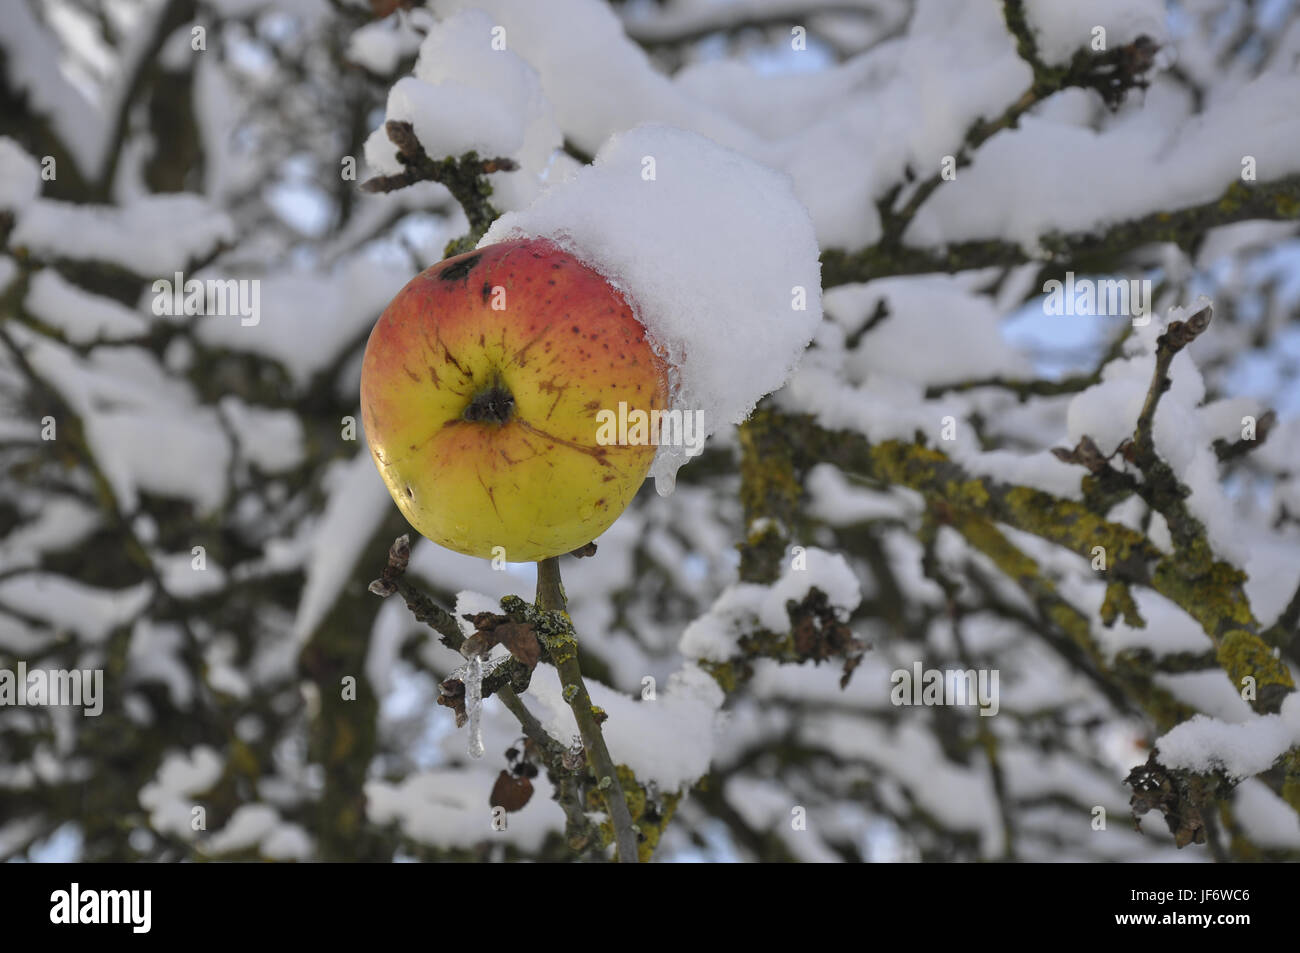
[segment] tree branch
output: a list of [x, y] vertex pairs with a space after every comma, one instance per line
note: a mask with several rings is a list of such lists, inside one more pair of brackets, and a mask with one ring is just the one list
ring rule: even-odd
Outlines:
[[[599, 721], [582, 677], [577, 652], [577, 642], [571, 630], [566, 634], [548, 634], [538, 633], [560, 675], [563, 696], [573, 711], [588, 759], [608, 807], [615, 834], [615, 843], [619, 862], [635, 864], [638, 860], [637, 836], [618, 773], [604, 740]], [[557, 556], [539, 561], [536, 601], [539, 610], [567, 614], [567, 604], [561, 580]]]
[[517, 170], [518, 164], [512, 159], [503, 157], [482, 159], [473, 150], [458, 157], [447, 157], [435, 160], [428, 156], [409, 122], [390, 120], [385, 123], [385, 131], [398, 150], [397, 159], [405, 168], [400, 174], [373, 177], [360, 184], [360, 190], [369, 193], [385, 193], [401, 189], [421, 181], [433, 181], [445, 186], [463, 209], [470, 224], [470, 233], [451, 243], [444, 254], [448, 257], [473, 248], [500, 213], [488, 200], [493, 190], [486, 176], [492, 173]]

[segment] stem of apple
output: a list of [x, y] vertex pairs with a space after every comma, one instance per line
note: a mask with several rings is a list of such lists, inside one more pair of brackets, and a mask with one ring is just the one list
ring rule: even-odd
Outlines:
[[[592, 703], [581, 674], [578, 658], [575, 653], [557, 663], [564, 695], [573, 710], [588, 761], [605, 795], [615, 832], [615, 840], [618, 862], [638, 862], [637, 837], [619, 778], [599, 725], [592, 710]], [[539, 609], [567, 612], [567, 603], [560, 575], [558, 556], [538, 561], [538, 574], [536, 604]]]

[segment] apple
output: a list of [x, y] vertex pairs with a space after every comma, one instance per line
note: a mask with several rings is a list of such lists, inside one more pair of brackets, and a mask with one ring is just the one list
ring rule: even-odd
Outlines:
[[530, 562], [569, 552], [593, 540], [621, 514], [644, 480], [657, 448], [649, 443], [611, 443], [601, 437], [600, 412], [625, 406], [650, 411], [667, 407], [667, 371], [625, 298], [601, 275], [549, 240], [529, 239], [495, 244], [443, 261], [410, 280], [387, 306], [369, 337], [362, 365], [361, 400], [365, 433], [375, 464], [400, 510], [419, 533], [445, 547], [467, 555]]

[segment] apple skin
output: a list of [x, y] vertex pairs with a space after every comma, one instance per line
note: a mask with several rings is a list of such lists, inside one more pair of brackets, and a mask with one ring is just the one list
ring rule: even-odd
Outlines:
[[621, 514], [644, 480], [657, 448], [651, 445], [599, 445], [597, 412], [617, 409], [621, 401], [647, 411], [667, 408], [667, 373], [624, 297], [599, 274], [548, 240], [530, 239], [495, 244], [441, 262], [412, 279], [387, 306], [369, 337], [362, 365], [361, 400], [365, 433], [375, 464], [401, 512], [419, 533], [447, 548], [485, 559], [503, 553], [508, 561], [535, 561], [569, 552], [593, 540]]

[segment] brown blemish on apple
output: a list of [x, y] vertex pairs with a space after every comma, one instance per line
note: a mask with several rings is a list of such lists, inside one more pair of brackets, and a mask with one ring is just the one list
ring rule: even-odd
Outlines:
[[449, 264], [439, 272], [439, 278], [443, 281], [457, 281], [466, 279], [469, 274], [482, 258], [481, 254], [475, 254]]
[[[469, 375], [465, 369], [449, 351], [444, 344], [443, 349], [444, 358], [450, 363], [464, 376], [468, 377]], [[441, 339], [439, 339], [439, 343], [442, 344]]]
[[569, 385], [563, 385], [557, 384], [554, 378], [538, 384], [538, 390], [544, 393], [554, 393], [555, 397], [552, 404], [547, 413], [546, 418], [549, 420], [558, 404], [558, 402]]

